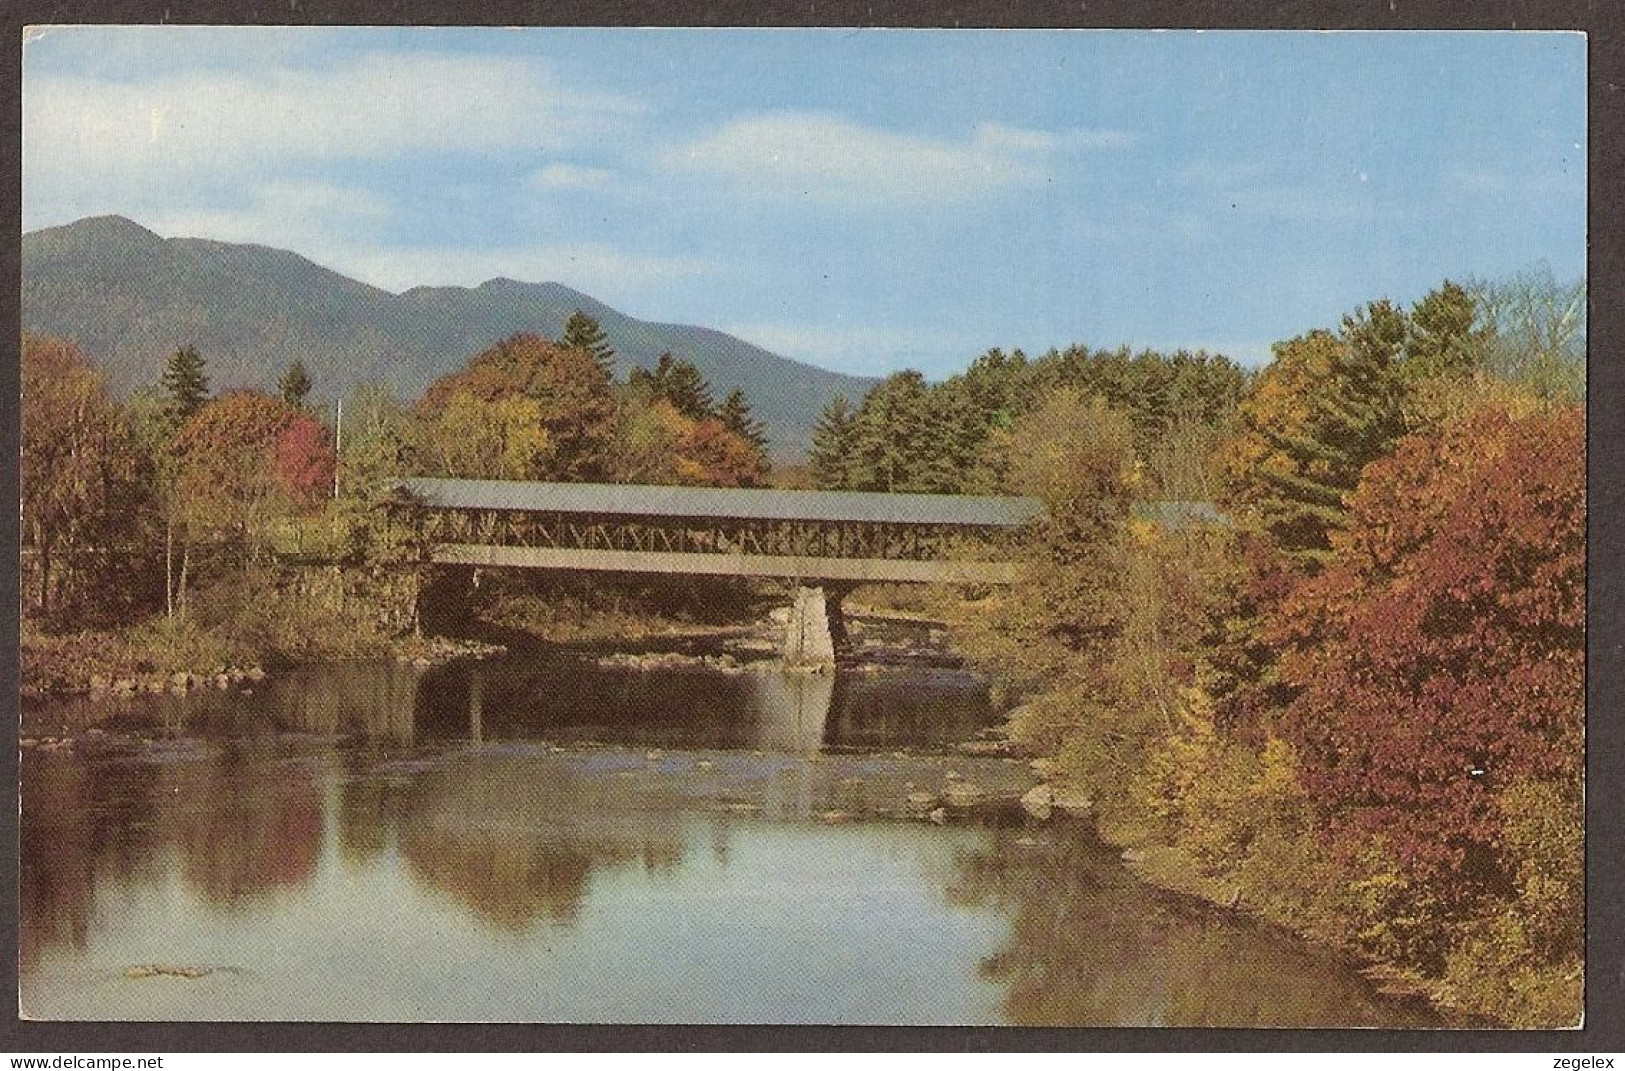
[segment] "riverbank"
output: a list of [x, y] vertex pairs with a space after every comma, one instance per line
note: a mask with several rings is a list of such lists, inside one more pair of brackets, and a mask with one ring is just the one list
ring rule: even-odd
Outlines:
[[[1232, 866], [1213, 866], [1190, 849], [1161, 837], [1154, 821], [1136, 815], [1133, 801], [1104, 801], [1098, 806], [1090, 794], [1066, 776], [1064, 766], [1052, 755], [1033, 759], [1030, 765], [1042, 776], [1041, 787], [1033, 792], [1053, 799], [1070, 798], [1074, 804], [1064, 813], [1087, 824], [1099, 841], [1117, 851], [1123, 866], [1139, 880], [1165, 891], [1201, 900], [1215, 908], [1276, 927], [1309, 944], [1344, 957], [1385, 996], [1422, 1001], [1443, 1015], [1478, 1028], [1508, 1028], [1516, 1025], [1496, 1016], [1486, 1004], [1444, 981], [1398, 961], [1374, 954], [1369, 946], [1351, 938], [1354, 922], [1322, 905], [1309, 912], [1303, 905], [1329, 891], [1295, 883], [1287, 872], [1273, 871], [1271, 884], [1262, 884]], [[1016, 753], [1032, 754], [1035, 749], [1022, 743], [1019, 717], [1005, 722], [999, 730]]]

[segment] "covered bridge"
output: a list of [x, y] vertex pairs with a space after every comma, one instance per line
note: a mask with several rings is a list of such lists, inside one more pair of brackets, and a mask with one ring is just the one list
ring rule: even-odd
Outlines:
[[411, 503], [437, 563], [479, 566], [770, 577], [837, 582], [1011, 583], [1016, 565], [1001, 558], [1000, 537], [1041, 516], [1042, 507], [1036, 499], [1011, 497], [408, 478], [398, 481], [402, 504]]

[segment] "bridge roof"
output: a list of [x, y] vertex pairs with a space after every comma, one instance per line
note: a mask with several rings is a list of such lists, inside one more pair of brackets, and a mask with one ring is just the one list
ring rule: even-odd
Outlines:
[[470, 480], [413, 477], [398, 481], [401, 488], [434, 508], [626, 516], [822, 522], [854, 522], [1009, 527], [1018, 526], [1041, 515], [1043, 507], [1036, 499], [1013, 497], [637, 485]]

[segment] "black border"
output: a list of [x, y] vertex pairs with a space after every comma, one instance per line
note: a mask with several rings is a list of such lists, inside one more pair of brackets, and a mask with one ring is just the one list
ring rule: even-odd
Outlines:
[[[1625, 851], [1621, 851], [1621, 806], [1612, 796], [1625, 771], [1621, 718], [1622, 588], [1619, 548], [1625, 426], [1619, 347], [1625, 144], [1625, 8], [1583, 0], [971, 0], [945, 3], [822, 0], [622, 2], [618, 0], [570, 0], [546, 5], [525, 0], [285, 0], [116, 0], [95, 4], [63, 0], [5, 0], [0, 78], [6, 183], [0, 189], [0, 324], [13, 342], [19, 338], [21, 27], [44, 23], [137, 23], [327, 25], [507, 25], [802, 26], [1267, 29], [1556, 29], [1588, 32], [1589, 167], [1588, 636], [1587, 710], [1588, 956], [1586, 1025], [1578, 1031], [1314, 1031], [1284, 1030], [757, 1027], [226, 1023], [212, 1024], [50, 1023], [17, 1020], [17, 808], [0, 805], [0, 880], [4, 941], [0, 943], [0, 1053], [277, 1051], [1003, 1051], [1158, 1052], [1339, 1051], [1625, 1053], [1625, 911]], [[16, 699], [18, 692], [17, 569], [0, 571], [0, 692], [8, 709], [0, 760], [9, 785], [17, 784]], [[17, 500], [18, 360], [9, 345], [0, 364], [0, 502]], [[18, 559], [18, 529], [0, 524], [0, 556], [14, 566]]]

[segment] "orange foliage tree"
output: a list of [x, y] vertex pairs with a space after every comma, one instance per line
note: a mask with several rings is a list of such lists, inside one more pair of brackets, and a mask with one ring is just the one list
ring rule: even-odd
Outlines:
[[534, 479], [591, 480], [609, 478], [609, 461], [616, 411], [609, 374], [585, 349], [560, 347], [535, 334], [516, 334], [475, 355], [463, 369], [434, 381], [419, 404], [419, 413], [432, 425], [460, 394], [482, 403], [494, 403], [506, 398], [524, 397], [534, 401], [547, 446], [545, 454], [539, 452]]
[[171, 606], [184, 612], [190, 544], [200, 539], [249, 544], [265, 519], [278, 510], [310, 508], [321, 500], [332, 483], [336, 457], [326, 429], [307, 413], [261, 391], [237, 390], [225, 392], [183, 424], [170, 443], [170, 555], [175, 534], [181, 538], [182, 559], [178, 581], [170, 581]]
[[731, 431], [716, 417], [690, 423], [679, 443], [678, 475], [684, 482], [710, 486], [733, 487], [756, 486], [766, 474], [768, 466], [760, 448], [741, 435]]
[[37, 555], [38, 588], [34, 604], [43, 615], [53, 612], [52, 594], [90, 594], [96, 578], [86, 570], [87, 554], [100, 554], [104, 563], [111, 544], [128, 540], [136, 514], [149, 501], [141, 457], [125, 418], [107, 394], [102, 377], [92, 370], [84, 355], [69, 341], [25, 336], [21, 349], [20, 508], [24, 539]]

